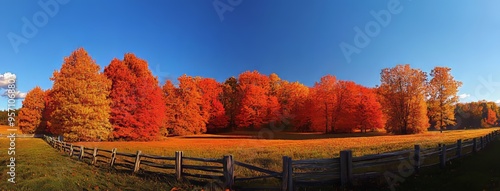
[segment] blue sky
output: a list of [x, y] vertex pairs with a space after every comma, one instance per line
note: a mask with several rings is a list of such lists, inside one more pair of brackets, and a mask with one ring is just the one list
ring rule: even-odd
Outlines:
[[[169, 0], [145, 1], [50, 0], [30, 1], [0, 1], [0, 74], [10, 72], [16, 75], [19, 92], [26, 92], [38, 85], [45, 89], [51, 88], [52, 83], [49, 79], [54, 71], [60, 69], [64, 57], [79, 47], [84, 47], [103, 69], [114, 58], [123, 58], [124, 53], [131, 52], [148, 61], [151, 71], [161, 79], [174, 79], [183, 74], [211, 77], [221, 81], [247, 70], [257, 70], [264, 74], [277, 73], [282, 79], [301, 82], [311, 87], [323, 75], [330, 74], [368, 86], [374, 86], [380, 83], [380, 69], [407, 63], [428, 73], [435, 66], [451, 66], [453, 75], [464, 84], [460, 91], [464, 101], [487, 100], [495, 101], [500, 100], [500, 37], [500, 2], [492, 0], [477, 1], [387, 0], [374, 1], [344, 0], [331, 1], [317, 0], [300, 1], [296, 0], [203, 0]], [[356, 48], [356, 52], [346, 57], [341, 48], [343, 43]], [[0, 100], [0, 109], [7, 108], [7, 99], [3, 96]], [[359, 40], [363, 35], [370, 41]], [[382, 15], [379, 19], [370, 12]], [[29, 25], [33, 25], [36, 31], [30, 30]], [[0, 77], [0, 87], [5, 85]], [[386, 16], [382, 13], [389, 13], [390, 20]], [[361, 33], [356, 32], [355, 28], [359, 28]]]

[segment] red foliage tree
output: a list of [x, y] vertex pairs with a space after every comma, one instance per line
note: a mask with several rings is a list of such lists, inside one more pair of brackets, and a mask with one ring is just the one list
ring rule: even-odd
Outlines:
[[241, 100], [236, 118], [236, 124], [241, 128], [260, 129], [265, 123], [269, 122], [268, 119], [270, 111], [268, 109], [268, 105], [270, 101], [268, 96], [269, 88], [269, 78], [266, 76], [261, 74], [256, 71], [251, 72], [247, 71], [239, 75], [238, 89]]
[[115, 139], [134, 140], [153, 140], [158, 138], [160, 130], [165, 125], [165, 104], [162, 90], [158, 85], [158, 79], [154, 77], [149, 69], [146, 61], [136, 57], [134, 54], [129, 53], [124, 56], [123, 62], [115, 58], [105, 70], [105, 73], [112, 82], [112, 89], [110, 95], [112, 102], [112, 108], [110, 120], [114, 128], [113, 134]]
[[486, 118], [484, 120], [487, 127], [489, 127], [493, 126], [497, 124], [497, 120], [498, 120], [496, 112], [490, 108], [488, 108]]
[[358, 112], [355, 122], [357, 122], [357, 126], [361, 132], [365, 132], [369, 129], [373, 130], [377, 129], [381, 129], [384, 127], [386, 119], [383, 113], [381, 103], [377, 100], [377, 96], [373, 89], [367, 88], [360, 85], [359, 90], [360, 93], [357, 106]]
[[335, 102], [336, 81], [336, 77], [331, 75], [326, 75], [321, 78], [320, 82], [316, 82], [313, 87], [311, 93], [311, 97], [313, 104], [314, 109], [315, 113], [311, 113], [312, 128], [316, 131], [321, 131], [321, 127], [325, 133], [333, 132], [331, 121], [334, 119], [332, 115], [334, 110]]
[[202, 98], [202, 114], [207, 122], [206, 127], [207, 125], [207, 130], [216, 131], [227, 126], [228, 122], [228, 118], [225, 114], [225, 110], [221, 102], [221, 98], [223, 89], [221, 84], [214, 79], [208, 78], [202, 78], [198, 80], [198, 85]]

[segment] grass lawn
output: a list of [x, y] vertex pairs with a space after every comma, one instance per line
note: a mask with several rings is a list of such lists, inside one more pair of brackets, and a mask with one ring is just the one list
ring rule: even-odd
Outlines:
[[500, 142], [497, 138], [497, 140], [488, 145], [484, 150], [478, 152], [478, 153], [459, 160], [455, 160], [443, 170], [436, 168], [424, 169], [417, 175], [412, 176], [406, 179], [396, 190], [471, 190], [500, 190]]
[[[0, 152], [1, 175], [0, 190], [171, 190], [170, 185], [165, 181], [158, 181], [153, 179], [143, 178], [127, 173], [118, 173], [113, 170], [98, 168], [68, 157], [68, 156], [58, 152], [41, 139], [27, 138], [18, 138], [16, 141], [16, 151], [15, 155], [16, 161], [15, 167], [16, 179], [15, 177], [16, 185], [6, 181], [10, 176], [6, 173], [10, 170], [6, 166], [10, 157], [5, 149]], [[0, 148], [8, 148], [10, 141], [5, 138], [0, 138]]]

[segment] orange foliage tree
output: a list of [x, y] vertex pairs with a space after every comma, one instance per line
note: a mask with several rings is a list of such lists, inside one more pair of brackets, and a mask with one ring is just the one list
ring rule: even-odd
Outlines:
[[483, 120], [483, 126], [486, 127], [491, 127], [497, 125], [498, 117], [497, 119], [497, 114], [492, 108], [488, 108], [486, 113], [486, 117]]
[[61, 133], [67, 141], [87, 141], [108, 140], [111, 135], [112, 127], [109, 122], [110, 102], [108, 98], [112, 82], [108, 80], [105, 75], [100, 72], [100, 68], [82, 47], [81, 48], [74, 51], [70, 56], [65, 58], [62, 67], [60, 71], [55, 71], [51, 79], [54, 83], [51, 92], [51, 99], [53, 102], [54, 109], [50, 117], [51, 128], [56, 129], [56, 132]]
[[311, 94], [311, 98], [313, 103], [315, 114], [311, 115], [312, 126], [314, 130], [319, 131], [322, 127], [325, 133], [329, 133], [329, 129], [333, 132], [332, 125], [329, 123], [334, 119], [333, 117], [334, 105], [336, 100], [334, 92], [336, 91], [336, 77], [331, 75], [326, 75], [321, 78], [320, 82], [316, 82], [312, 88]]
[[277, 95], [279, 102], [281, 110], [281, 114], [286, 123], [284, 124], [295, 129], [293, 130], [303, 131], [308, 130], [310, 126], [310, 120], [307, 116], [307, 111], [302, 112], [306, 107], [305, 105], [308, 100], [309, 92], [309, 88], [303, 84], [298, 82], [294, 82], [290, 83], [286, 81], [283, 81]]
[[427, 77], [426, 73], [418, 69], [411, 68], [410, 65], [398, 65], [393, 68], [387, 68], [382, 70], [381, 75], [381, 84], [379, 88], [379, 92], [382, 97], [382, 104], [386, 109], [388, 119], [387, 120], [386, 128], [387, 132], [399, 134], [407, 134], [418, 133], [426, 131], [429, 126], [427, 114], [427, 108], [425, 98]]
[[[179, 83], [179, 87], [175, 88], [171, 82], [167, 81], [163, 88], [169, 108], [168, 111], [174, 111], [174, 114], [168, 114], [170, 123], [167, 123], [167, 128], [175, 135], [181, 135], [200, 134], [206, 132], [206, 125], [208, 121], [207, 114], [204, 114], [203, 105], [204, 104], [201, 92], [199, 91], [198, 82], [200, 79], [185, 75], [184, 75], [178, 78]], [[174, 103], [168, 103], [171, 99]]]
[[240, 103], [240, 99], [238, 89], [238, 81], [235, 77], [231, 77], [227, 79], [226, 80], [223, 84], [222, 102], [225, 110], [225, 113], [229, 121], [228, 122], [228, 126], [232, 129], [230, 130], [234, 130], [237, 125], [236, 124], [236, 115], [238, 111]]
[[225, 128], [228, 123], [228, 118], [225, 114], [225, 110], [221, 101], [223, 88], [221, 84], [214, 79], [208, 78], [202, 78], [198, 80], [198, 87], [200, 92], [202, 96], [202, 112], [203, 116], [207, 122], [206, 126], [208, 130], [216, 132], [218, 129]]
[[270, 81], [268, 77], [255, 71], [252, 72], [248, 71], [239, 75], [238, 81], [238, 88], [240, 104], [237, 113], [235, 121], [239, 128], [261, 129], [263, 125], [276, 121], [279, 116], [279, 105], [276, 97], [271, 95], [270, 94]]
[[43, 129], [44, 129], [46, 133], [52, 134], [54, 135], [58, 135], [62, 134], [61, 129], [54, 128], [54, 126], [52, 126], [50, 122], [52, 114], [55, 109], [55, 103], [53, 99], [52, 100], [53, 95], [51, 94], [53, 94], [51, 89], [49, 89], [45, 91], [44, 98], [44, 105], [45, 105], [44, 109], [42, 113], [42, 121], [40, 125], [42, 130]]
[[428, 109], [428, 114], [431, 123], [435, 129], [443, 130], [448, 126], [456, 125], [455, 116], [455, 107], [459, 100], [458, 94], [458, 88], [463, 84], [460, 82], [455, 80], [451, 74], [451, 68], [443, 67], [435, 67], [431, 72], [430, 76], [433, 78], [429, 81], [427, 101]]
[[25, 98], [22, 103], [22, 108], [20, 109], [18, 119], [17, 117], [19, 127], [22, 132], [27, 134], [40, 133], [44, 133], [46, 129], [42, 129], [42, 118], [43, 112], [45, 108], [45, 92], [38, 86], [28, 92]]

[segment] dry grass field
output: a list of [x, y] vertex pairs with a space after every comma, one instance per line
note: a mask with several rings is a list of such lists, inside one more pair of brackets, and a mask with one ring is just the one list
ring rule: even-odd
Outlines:
[[[88, 147], [96, 147], [106, 149], [118, 148], [118, 152], [134, 153], [140, 149], [143, 153], [150, 154], [168, 156], [174, 156], [175, 151], [184, 151], [184, 156], [206, 158], [220, 158], [224, 155], [232, 154], [235, 160], [277, 171], [281, 171], [282, 166], [282, 156], [291, 156], [294, 160], [303, 159], [324, 158], [337, 157], [341, 150], [351, 149], [354, 156], [360, 156], [368, 154], [374, 154], [405, 149], [412, 149], [415, 144], [420, 144], [423, 148], [434, 147], [439, 143], [454, 143], [459, 139], [467, 139], [482, 136], [498, 128], [484, 129], [446, 131], [442, 133], [438, 132], [429, 132], [421, 134], [411, 135], [380, 135], [380, 133], [368, 133], [366, 137], [359, 137], [358, 134], [331, 135], [337, 138], [327, 138], [328, 135], [322, 135], [277, 133], [273, 136], [281, 139], [253, 139], [251, 133], [247, 133], [243, 135], [208, 135], [185, 137], [176, 137], [168, 138], [164, 141], [144, 142], [81, 142], [76, 144]], [[246, 169], [240, 168], [236, 168], [236, 173], [242, 176], [255, 175]], [[314, 140], [315, 136], [320, 138]]]

